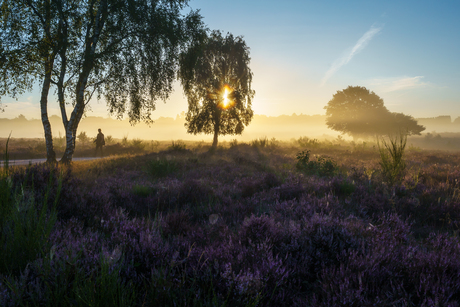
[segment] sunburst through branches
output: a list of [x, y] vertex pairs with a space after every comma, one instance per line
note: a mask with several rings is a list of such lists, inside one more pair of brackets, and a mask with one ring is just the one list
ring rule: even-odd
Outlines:
[[232, 92], [233, 91], [229, 85], [224, 85], [222, 92], [222, 100], [220, 104], [219, 103], [220, 108], [225, 109], [223, 110], [228, 109], [234, 106], [234, 102], [235, 101], [231, 100], [230, 95]]

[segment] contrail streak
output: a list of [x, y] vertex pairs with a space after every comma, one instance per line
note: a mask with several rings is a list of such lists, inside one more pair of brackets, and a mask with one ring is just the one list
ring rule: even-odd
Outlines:
[[382, 27], [377, 28], [373, 26], [358, 40], [358, 41], [352, 49], [351, 51], [335, 61], [330, 68], [326, 73], [322, 80], [321, 85], [322, 87], [332, 75], [334, 75], [337, 70], [344, 65], [345, 65], [359, 52], [366, 47], [368, 43], [377, 33], [381, 31]]

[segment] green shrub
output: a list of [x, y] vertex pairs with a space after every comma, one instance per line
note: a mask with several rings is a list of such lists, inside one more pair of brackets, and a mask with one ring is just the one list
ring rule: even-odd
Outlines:
[[296, 168], [300, 171], [310, 175], [327, 176], [332, 176], [338, 173], [339, 170], [336, 162], [329, 157], [321, 156], [317, 157], [316, 161], [310, 161], [310, 150], [306, 150], [308, 151], [303, 151], [298, 153], [296, 157], [297, 161]]
[[147, 197], [154, 192], [154, 189], [152, 187], [144, 186], [136, 184], [137, 185], [134, 185], [132, 189], [133, 189], [133, 193], [141, 197]]
[[77, 137], [77, 139], [78, 139], [80, 143], [84, 145], [84, 144], [89, 143], [90, 138], [87, 136], [86, 132], [82, 131]]
[[177, 166], [177, 162], [173, 160], [169, 160], [165, 158], [158, 158], [157, 160], [153, 160], [148, 163], [147, 164], [147, 173], [153, 177], [157, 178], [162, 177], [164, 177], [176, 171], [178, 167]]
[[404, 154], [407, 141], [407, 134], [401, 132], [397, 135], [390, 135], [387, 140], [383, 137], [377, 138], [377, 143], [380, 156], [380, 161], [379, 163], [382, 169], [382, 173], [386, 181], [391, 185], [396, 183], [400, 183], [403, 178], [405, 174], [406, 166], [404, 158]]
[[132, 147], [133, 147], [138, 150], [141, 151], [143, 151], [145, 149], [146, 145], [143, 141], [144, 140], [138, 139], [133, 139], [131, 142]]
[[172, 141], [172, 143], [168, 148], [169, 150], [174, 151], [185, 151], [186, 149], [186, 145], [183, 141], [179, 140], [177, 141]]

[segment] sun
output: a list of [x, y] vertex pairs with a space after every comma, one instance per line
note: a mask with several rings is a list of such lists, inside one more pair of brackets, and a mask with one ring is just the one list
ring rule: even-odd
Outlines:
[[228, 87], [226, 87], [224, 88], [223, 101], [223, 107], [226, 108], [227, 108], [230, 102], [229, 98], [228, 100], [229, 91]]
[[225, 85], [223, 89], [222, 96], [222, 101], [220, 105], [221, 108], [223, 109], [227, 109], [231, 108], [234, 104], [230, 97], [229, 97], [232, 91], [232, 90], [229, 85]]

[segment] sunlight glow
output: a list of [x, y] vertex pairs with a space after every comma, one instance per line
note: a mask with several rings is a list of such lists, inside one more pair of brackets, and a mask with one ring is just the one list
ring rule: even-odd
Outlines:
[[220, 108], [225, 110], [228, 109], [232, 108], [234, 105], [234, 103], [229, 96], [232, 92], [232, 88], [230, 87], [231, 86], [225, 85], [222, 90], [221, 93], [222, 100], [220, 104], [219, 105]]
[[230, 101], [229, 101], [228, 97], [229, 91], [227, 87], [225, 87], [223, 97], [223, 107], [226, 108], [228, 106]]

